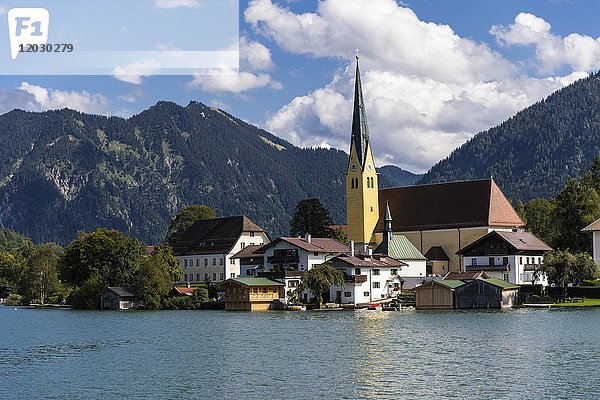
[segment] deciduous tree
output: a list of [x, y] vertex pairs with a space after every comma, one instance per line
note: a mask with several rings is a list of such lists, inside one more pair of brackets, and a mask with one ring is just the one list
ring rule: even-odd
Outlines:
[[175, 243], [181, 235], [184, 232], [194, 224], [198, 220], [214, 218], [216, 216], [216, 212], [208, 206], [202, 205], [189, 205], [178, 213], [169, 226], [167, 236], [167, 242], [171, 244]]
[[323, 301], [322, 293], [334, 286], [340, 286], [344, 284], [345, 278], [344, 273], [340, 270], [334, 268], [330, 262], [328, 262], [323, 264], [315, 266], [303, 275], [302, 283], [299, 286], [298, 290], [301, 292], [307, 289], [311, 290], [315, 298], [316, 304], [321, 305]]

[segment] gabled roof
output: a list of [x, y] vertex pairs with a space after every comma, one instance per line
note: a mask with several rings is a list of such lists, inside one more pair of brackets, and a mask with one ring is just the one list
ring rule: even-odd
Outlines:
[[600, 231], [600, 219], [598, 219], [582, 229], [582, 232], [589, 232]]
[[403, 235], [393, 235], [391, 240], [384, 240], [374, 251], [374, 253], [381, 253], [400, 260], [427, 260], [410, 241]]
[[[522, 221], [493, 179], [478, 180], [411, 186], [379, 190], [379, 209], [382, 214], [386, 208], [384, 203], [388, 201], [393, 217], [392, 227], [394, 232], [491, 226], [508, 227], [519, 227], [524, 225]], [[384, 217], [381, 213], [375, 232], [384, 232]]]
[[462, 281], [480, 279], [485, 279], [490, 278], [482, 270], [477, 272], [450, 272], [446, 274], [443, 279], [446, 280], [460, 280]]
[[429, 248], [429, 249], [424, 255], [426, 259], [433, 261], [448, 261], [450, 260], [448, 256], [441, 246], [433, 246]]
[[108, 287], [103, 293], [107, 291], [111, 291], [117, 295], [123, 297], [137, 297], [139, 293], [137, 288], [133, 287]]
[[486, 240], [490, 237], [494, 236], [504, 241], [509, 246], [516, 251], [520, 252], [523, 251], [539, 251], [541, 252], [552, 251], [553, 249], [538, 238], [531, 232], [514, 232], [492, 231], [461, 249], [456, 254], [462, 255], [472, 248], [479, 245], [481, 242]]
[[224, 254], [229, 253], [239, 237], [244, 232], [264, 232], [264, 230], [245, 216], [235, 216], [233, 217], [204, 219], [196, 221], [191, 227], [182, 234], [180, 238], [173, 246], [173, 255], [219, 254]]
[[342, 243], [334, 239], [328, 238], [311, 238], [309, 243], [305, 238], [291, 237], [279, 237], [273, 241], [262, 246], [261, 251], [271, 247], [283, 241], [306, 251], [311, 252], [340, 253], [348, 251], [349, 249], [348, 245]]
[[245, 286], [286, 286], [283, 283], [269, 279], [265, 278], [257, 277], [248, 278], [244, 277], [240, 277], [236, 278], [231, 278], [218, 285], [221, 286], [230, 283], [239, 284]]
[[173, 292], [184, 295], [191, 295], [199, 288], [195, 287], [187, 287], [183, 286], [185, 287], [173, 287]]
[[395, 267], [397, 268], [409, 265], [402, 261], [391, 257], [380, 254], [373, 254], [373, 256], [368, 256], [364, 254], [357, 254], [354, 256], [347, 254], [342, 254], [332, 258], [332, 261], [338, 260], [350, 266], [355, 267], [373, 268], [382, 267]]
[[236, 258], [234, 259], [243, 258], [253, 258], [258, 257], [262, 258], [264, 256], [264, 252], [262, 249], [263, 245], [249, 245], [237, 253], [230, 257], [231, 258]]
[[465, 284], [466, 283], [460, 280], [434, 280], [430, 282], [432, 283], [430, 284], [435, 284], [440, 285], [446, 287], [450, 289], [454, 289], [461, 286]]
[[496, 286], [500, 287], [504, 289], [518, 289], [521, 287], [519, 286], [511, 283], [497, 278], [490, 278], [486, 279], [482, 279], [482, 281], [484, 281]]

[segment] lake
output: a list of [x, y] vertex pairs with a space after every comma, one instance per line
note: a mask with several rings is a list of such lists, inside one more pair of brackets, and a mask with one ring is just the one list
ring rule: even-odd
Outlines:
[[388, 399], [405, 398], [540, 399], [544, 398], [587, 399], [600, 398], [600, 309], [556, 310], [457, 311], [437, 312], [410, 311], [392, 312], [362, 311], [235, 313], [220, 311], [193, 311], [127, 312], [58, 310], [0, 307], [0, 399], [42, 398], [96, 399], [100, 398], [129, 399], [167, 398], [230, 399]]

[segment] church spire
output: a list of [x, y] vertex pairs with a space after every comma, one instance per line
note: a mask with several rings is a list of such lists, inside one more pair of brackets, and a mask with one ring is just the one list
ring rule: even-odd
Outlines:
[[355, 86], [354, 103], [352, 127], [352, 144], [355, 147], [361, 169], [364, 170], [365, 166], [365, 162], [367, 155], [367, 150], [369, 142], [369, 136], [366, 113], [362, 91], [362, 86], [359, 65], [359, 60], [358, 49], [357, 51], [356, 58], [357, 62], [356, 69]]

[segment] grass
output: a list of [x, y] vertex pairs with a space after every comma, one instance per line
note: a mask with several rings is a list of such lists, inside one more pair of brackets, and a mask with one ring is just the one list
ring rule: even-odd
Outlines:
[[600, 307], [600, 299], [590, 299], [586, 298], [584, 301], [580, 302], [570, 302], [568, 301], [564, 303], [555, 303], [551, 305], [554, 307]]

